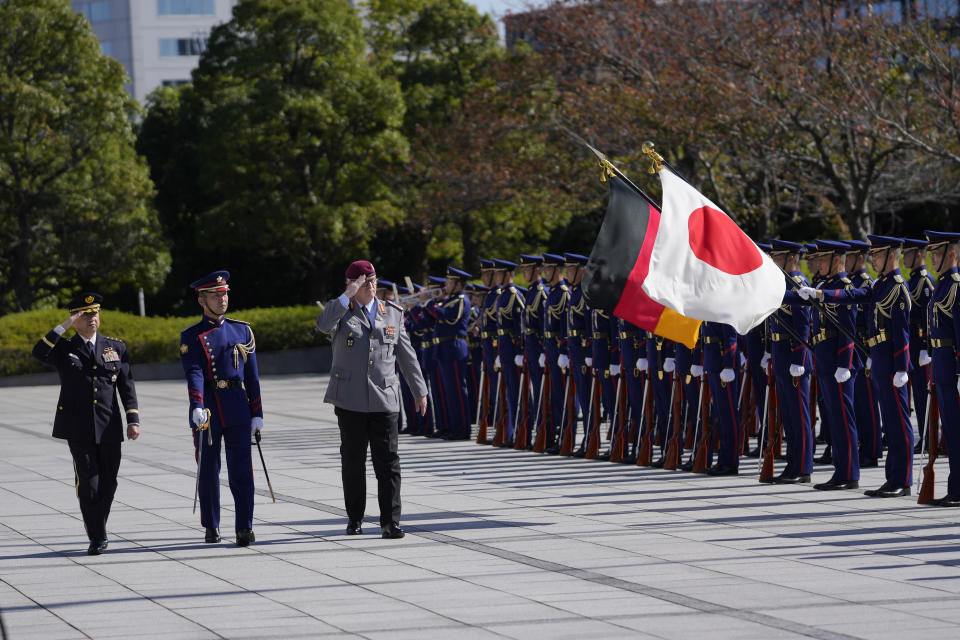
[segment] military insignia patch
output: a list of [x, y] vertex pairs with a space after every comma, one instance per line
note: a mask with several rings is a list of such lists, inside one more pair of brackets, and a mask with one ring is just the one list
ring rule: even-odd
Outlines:
[[388, 337], [393, 337], [396, 333], [396, 327], [394, 326], [384, 326], [383, 331], [384, 335]]
[[94, 297], [92, 296], [87, 296], [86, 298], [85, 296], [84, 302], [88, 304], [92, 303], [94, 301]]
[[378, 308], [381, 314], [384, 313], [385, 313], [385, 307], [383, 303], [384, 302], [378, 302]]
[[104, 362], [116, 362], [120, 360], [118, 353], [111, 347], [107, 347], [103, 353], [103, 358]]
[[354, 339], [351, 335], [346, 340], [346, 346], [351, 348], [354, 344]]
[[180, 353], [185, 355], [188, 351], [188, 345], [184, 344], [180, 344]]

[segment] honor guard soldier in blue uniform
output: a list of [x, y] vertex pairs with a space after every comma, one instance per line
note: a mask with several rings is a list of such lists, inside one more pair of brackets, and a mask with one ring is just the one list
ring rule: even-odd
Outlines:
[[[135, 441], [139, 436], [139, 411], [131, 366], [124, 342], [98, 334], [102, 297], [96, 293], [82, 293], [68, 305], [69, 318], [46, 334], [33, 348], [33, 356], [46, 364], [56, 367], [61, 385], [53, 428], [53, 437], [67, 441], [74, 464], [76, 492], [89, 543], [88, 555], [99, 555], [108, 548], [106, 525], [116, 490], [123, 437], [123, 423], [118, 396], [122, 403], [127, 425], [127, 437]], [[77, 333], [67, 341], [60, 338], [72, 325]]]
[[180, 332], [180, 357], [187, 384], [190, 410], [189, 420], [193, 427], [194, 444], [200, 464], [198, 486], [202, 524], [205, 528], [205, 543], [219, 542], [221, 440], [225, 443], [229, 483], [235, 505], [236, 545], [245, 547], [255, 540], [253, 529], [254, 486], [252, 469], [251, 434], [263, 428], [263, 413], [253, 331], [247, 323], [223, 317], [228, 307], [229, 272], [221, 269], [191, 283], [203, 312], [202, 320]]
[[[824, 442], [826, 446], [821, 459], [814, 458], [814, 463], [832, 464], [831, 443], [831, 436], [833, 428], [829, 421], [832, 417], [830, 412], [825, 410], [825, 399], [824, 394], [820, 387], [820, 379], [821, 375], [829, 377], [833, 374], [830, 370], [822, 374], [819, 369], [819, 360], [814, 356], [811, 374], [811, 387], [810, 391], [811, 409], [811, 430], [814, 435], [814, 453], [818, 442]], [[802, 257], [807, 266], [810, 276], [809, 285], [818, 289], [827, 276], [827, 272], [819, 270], [823, 263], [822, 254], [816, 243], [803, 243], [804, 253]], [[818, 413], [820, 423], [819, 434], [817, 430], [817, 417]], [[799, 301], [795, 294], [792, 301]], [[817, 312], [812, 312], [811, 319], [815, 316]]]
[[944, 497], [933, 500], [931, 504], [944, 507], [960, 507], [960, 456], [956, 453], [960, 448], [960, 363], [957, 356], [957, 351], [960, 344], [960, 276], [958, 272], [958, 256], [960, 252], [960, 233], [925, 231], [932, 267], [937, 271], [938, 279], [928, 307], [929, 349], [932, 360], [932, 380], [936, 386], [937, 402], [939, 407], [943, 434], [949, 454], [949, 474], [947, 484], [947, 493]]
[[[651, 390], [653, 397], [653, 426], [654, 432], [651, 437], [653, 443], [662, 447], [670, 424], [670, 400], [672, 376], [675, 370], [674, 343], [651, 332], [646, 332], [646, 357], [638, 365], [642, 371], [647, 371], [650, 378]], [[662, 459], [654, 460], [651, 466], [662, 467]]]
[[[555, 454], [559, 452], [558, 436], [564, 411], [563, 403], [569, 384], [564, 373], [569, 363], [569, 357], [565, 354], [567, 337], [567, 316], [570, 290], [564, 277], [564, 257], [557, 254], [543, 253], [543, 273], [549, 288], [543, 314], [544, 359], [549, 371], [550, 388], [544, 390], [549, 400], [549, 420], [544, 423], [547, 429], [546, 436], [547, 454]], [[560, 362], [567, 362], [562, 368]]]
[[627, 400], [626, 405], [627, 409], [623, 422], [626, 427], [623, 463], [636, 463], [636, 452], [630, 449], [634, 438], [630, 438], [633, 422], [639, 427], [639, 422], [643, 401], [643, 388], [645, 379], [637, 365], [638, 360], [645, 357], [646, 332], [626, 320], [620, 319], [618, 324], [619, 332], [621, 367], [620, 373], [624, 378], [626, 385]]
[[[883, 448], [877, 387], [871, 373], [869, 358], [856, 351], [854, 357], [857, 370], [854, 387], [854, 406], [860, 446], [860, 467], [878, 467], [878, 459], [882, 456]], [[870, 247], [869, 243], [856, 240], [844, 240], [850, 248], [846, 258], [846, 271], [855, 289], [865, 289], [873, 286], [874, 281], [866, 269], [866, 261]], [[867, 343], [867, 318], [872, 312], [867, 304], [858, 304], [854, 306], [856, 318], [857, 336], [862, 345]]]
[[927, 240], [904, 239], [903, 258], [904, 267], [912, 271], [906, 284], [911, 297], [910, 331], [911, 389], [916, 419], [919, 430], [919, 438], [915, 448], [915, 453], [920, 453], [925, 435], [925, 427], [923, 417], [926, 413], [928, 369], [924, 368], [932, 362], [926, 347], [926, 337], [927, 309], [934, 287], [933, 281], [926, 269], [926, 260]]
[[[545, 364], [543, 328], [547, 291], [541, 276], [542, 256], [522, 254], [518, 257], [522, 277], [529, 284], [525, 297], [522, 325], [523, 337], [523, 360], [527, 368], [529, 389], [532, 396], [529, 413], [528, 437], [532, 437], [537, 427], [534, 423], [539, 413], [538, 409], [541, 399], [541, 384], [544, 377], [544, 368]], [[527, 393], [526, 389], [521, 393]]]
[[500, 412], [498, 397], [501, 382], [499, 376], [499, 366], [497, 366], [498, 351], [497, 320], [498, 303], [501, 292], [498, 273], [492, 260], [480, 259], [482, 284], [488, 288], [481, 310], [480, 331], [483, 360], [484, 385], [487, 390], [487, 401], [480, 410], [485, 414], [484, 418], [478, 416], [478, 424], [481, 419], [485, 419], [486, 424], [492, 429], [496, 418], [493, 411]]
[[887, 441], [886, 482], [878, 489], [864, 492], [871, 497], [892, 497], [910, 495], [912, 482], [912, 464], [914, 441], [913, 428], [909, 420], [907, 390], [909, 362], [909, 331], [910, 297], [899, 268], [902, 239], [873, 235], [868, 237], [871, 244], [871, 257], [875, 270], [881, 275], [871, 289], [829, 290], [804, 287], [800, 290], [801, 296], [845, 304], [869, 303], [867, 346], [871, 348], [872, 374], [876, 379], [884, 435]]
[[501, 292], [497, 305], [498, 327], [497, 331], [498, 341], [498, 355], [505, 392], [506, 404], [500, 413], [506, 417], [503, 446], [513, 446], [514, 428], [519, 399], [523, 349], [522, 318], [524, 310], [524, 302], [520, 290], [513, 282], [513, 273], [518, 265], [509, 261], [497, 259], [493, 261], [496, 268]]
[[[859, 487], [859, 444], [853, 403], [855, 367], [855, 349], [852, 337], [856, 335], [855, 311], [850, 305], [840, 305], [826, 301], [813, 310], [810, 343], [813, 347], [817, 366], [818, 388], [823, 397], [822, 419], [829, 427], [834, 471], [829, 481], [813, 485], [817, 490], [836, 490], [853, 489]], [[821, 275], [818, 288], [828, 290], [851, 290], [853, 286], [845, 271], [845, 254], [849, 247], [843, 242], [816, 240], [817, 270]], [[828, 314], [847, 331], [842, 333], [824, 314]], [[788, 290], [786, 298], [799, 299], [799, 294]]]
[[437, 350], [434, 341], [437, 325], [437, 315], [435, 309], [447, 279], [437, 276], [430, 275], [427, 277], [429, 288], [429, 299], [425, 301], [421, 329], [423, 333], [424, 366], [422, 370], [430, 388], [430, 404], [433, 429], [427, 433], [427, 437], [436, 438], [442, 438], [449, 435], [450, 431], [447, 423], [445, 397], [440, 377], [440, 370], [436, 356]]
[[[789, 330], [804, 341], [809, 342], [811, 324], [809, 307], [802, 304], [791, 304], [789, 297], [785, 296], [784, 305], [770, 317], [770, 336], [773, 371], [778, 401], [783, 422], [787, 446], [786, 453], [787, 463], [781, 474], [772, 478], [771, 482], [778, 484], [808, 483], [813, 469], [813, 437], [809, 401], [810, 377], [813, 366], [813, 358], [806, 346], [796, 339]], [[803, 247], [796, 243], [776, 239], [771, 241], [771, 257], [788, 275], [795, 285], [787, 287], [788, 292], [798, 287], [803, 287], [815, 291], [799, 269], [800, 257], [804, 252]]]
[[[615, 380], [620, 371], [619, 326], [616, 318], [606, 311], [588, 307], [591, 338], [590, 359], [588, 366], [592, 368], [592, 374], [599, 391], [601, 400], [600, 415], [604, 413], [612, 419], [615, 400]], [[584, 413], [589, 415], [587, 425], [588, 434], [600, 417], [592, 415], [594, 408], [592, 402]], [[574, 456], [583, 458], [586, 454], [586, 438]]]
[[470, 409], [468, 405], [469, 395], [467, 383], [468, 371], [468, 352], [466, 338], [471, 309], [471, 304], [464, 291], [465, 284], [472, 276], [464, 271], [448, 266], [444, 291], [447, 297], [435, 306], [436, 326], [434, 337], [435, 360], [439, 366], [439, 375], [445, 400], [446, 432], [443, 437], [447, 439], [468, 439], [470, 435]]
[[710, 386], [712, 415], [718, 421], [719, 431], [719, 446], [717, 463], [707, 469], [706, 474], [717, 476], [738, 475], [740, 448], [740, 429], [737, 408], [739, 389], [735, 370], [738, 362], [738, 335], [732, 326], [715, 322], [704, 322], [701, 326], [701, 332], [703, 355], [703, 370]]
[[468, 353], [468, 393], [471, 425], [478, 421], [477, 413], [479, 402], [482, 363], [483, 359], [480, 326], [482, 304], [487, 291], [485, 286], [473, 283], [467, 283], [466, 288], [467, 294], [471, 304], [466, 338]]
[[[432, 343], [432, 326], [424, 308], [425, 294], [422, 299], [418, 299], [416, 303], [409, 307], [405, 314], [404, 323], [422, 371], [426, 371], [428, 367], [426, 359], [426, 353], [427, 342]], [[412, 428], [408, 432], [414, 435], [427, 435], [433, 432], [433, 423], [434, 417], [430, 411], [422, 415], [413, 410], [411, 422]], [[414, 290], [410, 293], [420, 295], [425, 288], [421, 285], [412, 282]]]
[[[589, 333], [589, 313], [581, 286], [585, 268], [588, 258], [580, 254], [564, 253], [566, 276], [570, 290], [570, 297], [568, 303], [567, 334], [567, 361], [560, 365], [568, 364], [573, 377], [576, 400], [574, 407], [578, 404], [582, 411], [585, 426], [588, 418], [590, 402], [591, 371], [587, 362], [591, 347]], [[572, 442], [576, 445], [577, 429], [576, 408], [574, 415], [569, 421], [572, 429]]]

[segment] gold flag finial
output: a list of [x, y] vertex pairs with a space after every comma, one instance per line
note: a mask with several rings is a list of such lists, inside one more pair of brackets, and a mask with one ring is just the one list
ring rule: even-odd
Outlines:
[[662, 170], [662, 166], [664, 162], [664, 158], [654, 150], [654, 143], [651, 141], [645, 141], [641, 147], [641, 152], [651, 159], [651, 164], [648, 170], [649, 174], [655, 174]]
[[601, 167], [601, 182], [605, 183], [608, 177], [612, 177], [616, 176], [613, 165], [604, 157], [598, 159], [599, 166]]

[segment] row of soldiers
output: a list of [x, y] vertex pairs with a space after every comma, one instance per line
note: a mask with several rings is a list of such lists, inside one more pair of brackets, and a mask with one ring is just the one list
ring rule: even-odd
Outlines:
[[[781, 484], [810, 483], [814, 464], [815, 428], [819, 417], [820, 439], [828, 443], [817, 462], [834, 464], [833, 475], [816, 490], [858, 489], [861, 467], [877, 466], [886, 449], [884, 485], [864, 493], [875, 498], [911, 495], [914, 453], [921, 451], [927, 424], [942, 421], [946, 444], [960, 439], [960, 374], [956, 352], [960, 329], [957, 262], [960, 234], [927, 231], [924, 241], [869, 235], [869, 242], [820, 240], [806, 245], [778, 240], [759, 245], [784, 270], [789, 284], [781, 308], [747, 335], [740, 335], [729, 325], [705, 321], [693, 348], [653, 335], [605, 311], [588, 307], [581, 285], [588, 257], [574, 253], [519, 256], [519, 261], [481, 260], [480, 285], [468, 273], [449, 266], [445, 278], [431, 277], [432, 288], [411, 291], [381, 279], [381, 297], [405, 294], [407, 328], [432, 392], [426, 417], [407, 410], [404, 432], [451, 439], [470, 439], [477, 424], [477, 443], [720, 475], [738, 475], [743, 456], [762, 456], [761, 481]], [[947, 495], [933, 503], [960, 507], [960, 473], [951, 474]], [[911, 400], [921, 436], [915, 447]], [[925, 267], [928, 255], [938, 277], [936, 285]], [[773, 459], [786, 459], [780, 474], [773, 474]], [[869, 259], [879, 278], [872, 279], [865, 268]], [[513, 281], [517, 270], [528, 285], [522, 288]], [[911, 271], [908, 280], [901, 275], [900, 261]], [[812, 282], [800, 269], [805, 259]], [[405, 407], [413, 401], [404, 388]]]

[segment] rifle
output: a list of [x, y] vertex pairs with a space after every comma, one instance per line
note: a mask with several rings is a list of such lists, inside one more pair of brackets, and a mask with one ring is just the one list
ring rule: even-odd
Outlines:
[[504, 374], [502, 368], [497, 378], [497, 385], [495, 395], [493, 419], [494, 427], [494, 436], [491, 444], [498, 447], [503, 441], [503, 431], [504, 426], [503, 421], [499, 418], [498, 413], [501, 396], [504, 392]]
[[516, 450], [525, 449], [529, 433], [530, 401], [528, 388], [531, 384], [528, 367], [525, 361], [521, 371], [520, 382], [520, 391], [522, 395], [520, 399], [516, 414], [513, 432], [514, 438], [514, 443], [513, 448]]
[[[567, 374], [567, 384], [565, 390], [563, 416], [561, 422], [561, 429], [559, 455], [566, 456], [572, 452], [574, 442], [576, 423], [576, 390], [572, 372]], [[572, 419], [573, 424], [570, 423]]]
[[641, 443], [640, 442], [641, 434], [643, 427], [648, 394], [650, 387], [649, 375], [644, 374], [644, 391], [639, 409], [640, 413], [639, 417], [635, 417], [633, 413], [634, 409], [633, 404], [630, 405], [628, 419], [631, 425], [631, 449], [632, 453], [624, 460], [636, 465], [639, 456]]
[[766, 483], [772, 480], [774, 473], [774, 461], [776, 453], [780, 446], [780, 439], [779, 435], [780, 425], [776, 419], [778, 404], [778, 400], [775, 387], [771, 389], [774, 384], [771, 366], [768, 376], [767, 388], [768, 392], [768, 398], [766, 415], [767, 427], [767, 441], [766, 446], [762, 453], [762, 465], [759, 476], [759, 482]]
[[671, 411], [673, 416], [670, 421], [671, 427], [671, 432], [668, 438], [663, 468], [667, 470], [676, 470], [679, 462], [679, 453], [681, 426], [681, 415], [683, 403], [681, 378], [675, 372], [673, 375]]
[[652, 377], [648, 369], [647, 376], [647, 387], [644, 394], [643, 414], [641, 417], [641, 438], [637, 455], [636, 465], [650, 467], [652, 460], [652, 450], [653, 412], [653, 394], [649, 392], [652, 386]]
[[539, 453], [545, 452], [546, 446], [546, 427], [548, 415], [552, 421], [552, 415], [550, 415], [550, 407], [544, 394], [545, 389], [551, 389], [549, 382], [550, 377], [549, 372], [549, 367], [545, 366], [542, 373], [537, 414], [534, 422], [536, 429], [536, 437], [534, 442], [533, 451]]
[[924, 423], [927, 425], [927, 437], [928, 459], [927, 463], [923, 468], [923, 478], [918, 496], [917, 504], [927, 504], [933, 501], [934, 487], [934, 465], [939, 453], [939, 408], [937, 404], [936, 388], [931, 382], [929, 386], [929, 392]]
[[699, 427], [700, 437], [696, 444], [696, 449], [692, 471], [695, 473], [704, 473], [707, 468], [709, 446], [713, 436], [712, 431], [710, 410], [711, 394], [709, 384], [706, 380], [701, 380], [701, 406], [697, 408], [700, 415]]
[[591, 390], [589, 424], [587, 433], [585, 435], [585, 459], [595, 459], [598, 455], [599, 443], [600, 415], [600, 405], [601, 385], [597, 383], [596, 369], [592, 376]]
[[700, 427], [701, 420], [702, 404], [704, 385], [703, 375], [698, 377], [698, 393], [696, 414], [694, 417], [694, 425], [692, 430], [687, 427], [687, 440], [689, 440], [689, 446], [685, 440], [684, 448], [691, 448], [691, 454], [688, 461], [692, 470], [697, 452], [693, 450], [696, 445]]
[[481, 355], [480, 377], [478, 384], [478, 399], [476, 411], [476, 422], [478, 429], [485, 419], [482, 413], [482, 409], [486, 408], [483, 401], [487, 394], [487, 391], [484, 385], [485, 383], [485, 362], [483, 362]]
[[610, 462], [619, 462], [623, 459], [626, 436], [627, 423], [625, 419], [626, 407], [626, 375], [621, 367], [621, 374], [619, 378], [614, 413], [615, 432], [611, 442], [610, 457]]

